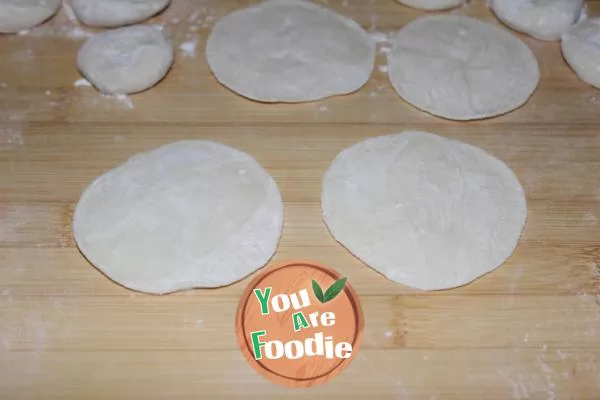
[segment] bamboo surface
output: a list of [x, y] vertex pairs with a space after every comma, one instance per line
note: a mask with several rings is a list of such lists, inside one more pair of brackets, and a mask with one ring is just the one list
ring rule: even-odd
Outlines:
[[[396, 95], [385, 74], [377, 67], [370, 82], [356, 94], [292, 106], [259, 104], [240, 97], [219, 85], [206, 66], [203, 49], [212, 24], [226, 13], [255, 1], [215, 0], [175, 0], [169, 9], [149, 22], [162, 24], [176, 47], [176, 62], [168, 77], [155, 88], [124, 100], [102, 96], [94, 88], [73, 85], [81, 77], [74, 64], [83, 31], [62, 11], [55, 19], [22, 35], [0, 36], [0, 399], [261, 398], [526, 399], [600, 399], [600, 96], [600, 92], [580, 82], [562, 59], [559, 44], [538, 41], [518, 34], [532, 49], [540, 62], [541, 83], [528, 103], [512, 113], [489, 120], [465, 123], [446, 121], [415, 110]], [[194, 290], [161, 297], [136, 293], [114, 284], [89, 264], [77, 250], [71, 233], [72, 211], [85, 185], [134, 154], [182, 139], [211, 139], [251, 153], [277, 179], [285, 204], [285, 228], [274, 262], [295, 259], [315, 259], [347, 276], [360, 297], [366, 322], [360, 353], [348, 368], [330, 383], [309, 389], [287, 389], [266, 381], [247, 364], [236, 344], [234, 322], [237, 303], [251, 277], [219, 290]], [[425, 130], [480, 146], [513, 167], [526, 190], [529, 213], [527, 226], [515, 254], [505, 265], [464, 288], [427, 294], [393, 283], [358, 261], [332, 239], [321, 219], [319, 200], [322, 174], [339, 151], [364, 138], [398, 132], [407, 129]], [[388, 0], [329, 0], [328, 6], [354, 19], [370, 31], [392, 33], [424, 13]], [[497, 22], [481, 0], [474, 0], [467, 6], [453, 12]], [[178, 45], [197, 41], [196, 53], [186, 54]], [[600, 1], [588, 1], [590, 15], [600, 15]], [[377, 66], [386, 65], [380, 53]]]

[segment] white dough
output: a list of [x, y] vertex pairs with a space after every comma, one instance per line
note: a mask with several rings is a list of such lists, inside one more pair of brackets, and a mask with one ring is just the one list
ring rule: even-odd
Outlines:
[[466, 17], [449, 15], [437, 15], [422, 18], [409, 23], [392, 40], [393, 49], [389, 59], [389, 75], [392, 85], [401, 97], [414, 106], [431, 114], [454, 120], [469, 120], [487, 118], [503, 114], [522, 106], [535, 90], [539, 81], [539, 72], [537, 60], [531, 51], [524, 43], [502, 28], [489, 23]]
[[170, 144], [146, 153], [138, 154], [122, 165], [97, 178], [84, 192], [75, 209], [73, 223], [74, 236], [80, 249], [87, 259], [110, 278], [124, 286], [138, 291], [161, 294], [196, 287], [216, 287], [230, 284], [243, 278], [265, 265], [276, 250], [283, 224], [283, 205], [277, 186], [269, 174], [248, 154], [217, 143], [206, 141], [183, 141]]
[[399, 134], [368, 139], [346, 149], [338, 155], [324, 176], [322, 198], [323, 217], [335, 239], [361, 260], [393, 281], [424, 290], [437, 290], [457, 287], [468, 283], [500, 266], [514, 251], [524, 226], [527, 214], [526, 201], [521, 185], [512, 171], [504, 163], [477, 147], [424, 132], [409, 131]]
[[588, 84], [600, 89], [600, 18], [593, 18], [595, 19], [586, 20], [578, 24], [572, 28], [563, 35], [561, 44], [563, 55], [567, 62], [576, 73], [581, 80]]
[[562, 34], [571, 26], [579, 20], [583, 10], [583, 0], [488, 0], [488, 4], [498, 18], [509, 27], [513, 29], [530, 35], [541, 40], [554, 41], [560, 40]]
[[110, 28], [123, 26], [137, 23], [148, 19], [165, 9], [171, 0], [70, 0], [73, 10], [78, 18], [83, 24], [94, 27], [103, 27]]
[[15, 33], [19, 31], [37, 26], [51, 17], [59, 10], [61, 4], [61, 0], [0, 0], [0, 33]]
[[219, 82], [240, 95], [263, 102], [296, 102], [311, 101], [356, 91], [367, 82], [374, 68], [376, 44], [357, 23], [332, 11], [308, 1], [296, 0], [270, 0], [257, 5], [231, 13], [215, 24], [207, 44], [206, 54], [208, 65]]
[[466, 0], [396, 0], [401, 3], [414, 8], [426, 10], [430, 11], [439, 10], [444, 10], [454, 8], [466, 3]]
[[173, 60], [173, 52], [172, 45], [158, 29], [148, 26], [133, 26], [108, 31], [90, 38], [80, 49], [77, 59], [78, 66], [83, 75], [102, 92], [112, 94], [125, 94], [143, 91], [153, 86], [163, 78], [171, 67]]

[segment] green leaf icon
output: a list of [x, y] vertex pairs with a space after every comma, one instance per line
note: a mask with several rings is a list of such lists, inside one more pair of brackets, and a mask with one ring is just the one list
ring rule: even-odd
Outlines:
[[324, 295], [321, 288], [317, 282], [313, 278], [312, 283], [313, 291], [315, 295], [321, 303], [325, 303], [332, 300], [344, 289], [346, 281], [347, 281], [347, 277], [345, 277], [340, 279], [335, 282], [328, 288]]
[[324, 303], [324, 297], [323, 292], [321, 288], [318, 283], [313, 278], [312, 283], [312, 285], [313, 291], [318, 300], [322, 303]]
[[333, 283], [326, 291], [324, 295], [324, 299], [323, 303], [327, 302], [335, 298], [343, 289], [347, 280], [346, 276]]

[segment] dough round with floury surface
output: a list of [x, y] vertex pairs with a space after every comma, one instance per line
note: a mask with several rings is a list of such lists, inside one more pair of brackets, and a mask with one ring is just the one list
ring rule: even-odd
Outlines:
[[527, 34], [541, 40], [554, 41], [560, 40], [562, 34], [580, 19], [584, 8], [583, 0], [488, 0], [489, 6], [500, 21], [513, 29]]
[[335, 239], [357, 257], [392, 281], [423, 290], [439, 290], [462, 286], [499, 267], [514, 251], [526, 221], [527, 209], [523, 190], [516, 176], [507, 165], [477, 147], [424, 132], [409, 131], [398, 134], [367, 139], [344, 150], [335, 159], [324, 176], [321, 202], [324, 220]]
[[169, 4], [171, 0], [70, 0], [70, 3], [78, 20], [87, 26], [111, 28], [134, 24], [144, 21], [164, 10]]
[[153, 86], [165, 76], [173, 62], [173, 52], [172, 45], [158, 29], [148, 26], [133, 26], [108, 31], [90, 38], [80, 49], [77, 59], [77, 63], [80, 71], [92, 84], [102, 92], [110, 94], [124, 94], [140, 92]]
[[389, 75], [392, 85], [400, 96], [415, 107], [434, 115], [453, 120], [470, 120], [488, 118], [506, 113], [519, 107], [527, 101], [537, 87], [540, 75], [537, 60], [529, 48], [521, 41], [501, 27], [472, 18], [450, 15], [437, 15], [422, 18], [409, 23], [392, 39], [392, 52], [389, 58]]
[[265, 265], [275, 252], [282, 231], [283, 219], [283, 204], [277, 185], [268, 173], [248, 154], [217, 143], [206, 141], [181, 141], [135, 156], [122, 165], [97, 178], [83, 193], [75, 210], [73, 220], [74, 236], [79, 248], [89, 261], [110, 278], [124, 286], [138, 291], [161, 294], [197, 287], [216, 287], [230, 284], [243, 278]]
[[562, 51], [564, 57], [567, 62], [583, 82], [600, 89], [600, 18], [593, 18], [582, 22], [573, 27], [563, 35], [561, 43]]
[[61, 4], [61, 0], [0, 0], [0, 33], [16, 33], [22, 30], [34, 27], [42, 23], [54, 15], [59, 9]]
[[336, 95], [347, 94], [358, 90], [368, 81], [374, 68], [376, 44], [357, 23], [328, 9], [308, 1], [298, 0], [269, 0], [257, 5], [231, 13], [216, 23], [207, 42], [206, 56], [209, 67], [219, 82], [233, 91], [245, 97], [262, 102], [299, 102], [316, 100]]
[[454, 8], [466, 3], [466, 0], [396, 0], [403, 4], [414, 8], [426, 10], [428, 11], [443, 10]]

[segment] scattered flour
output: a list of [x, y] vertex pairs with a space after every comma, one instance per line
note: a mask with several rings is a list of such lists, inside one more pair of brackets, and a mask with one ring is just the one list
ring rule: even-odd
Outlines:
[[[23, 112], [16, 112], [0, 111], [0, 121], [4, 121], [0, 125], [0, 150], [5, 149], [13, 149], [23, 147], [25, 144], [25, 140], [22, 132]], [[0, 238], [2, 232], [0, 229]]]
[[107, 95], [103, 94], [103, 96], [109, 98], [113, 98], [129, 108], [133, 110], [134, 106], [131, 100], [128, 95], [123, 94], [111, 95]]
[[391, 46], [384, 46], [386, 45], [379, 47], [379, 53], [384, 55], [387, 56], [391, 54], [391, 50], [392, 50]]
[[196, 51], [198, 42], [198, 38], [194, 38], [196, 39], [190, 41], [184, 42], [180, 44], [179, 49], [181, 50], [184, 57], [191, 57], [195, 58], [196, 56]]
[[383, 84], [380, 84], [376, 86], [375, 90], [371, 91], [369, 94], [370, 97], [377, 97], [380, 93], [384, 93], [389, 88], [387, 85]]
[[83, 86], [88, 87], [92, 86], [92, 84], [86, 79], [82, 78], [83, 79], [80, 79], [75, 82], [74, 81], [74, 86], [77, 87]]
[[376, 44], [381, 45], [388, 44], [386, 45], [391, 45], [391, 41], [393, 34], [388, 32], [371, 31], [369, 34], [371, 38]]
[[[383, 73], [388, 73], [387, 57], [391, 52], [391, 40], [393, 36], [393, 33], [389, 32], [371, 31], [369, 34], [372, 40], [376, 43], [377, 47], [377, 52], [386, 58], [386, 63], [378, 66], [378, 70]], [[377, 93], [378, 92], [374, 91], [370, 93], [371, 98], [377, 96]]]
[[12, 123], [8, 126], [0, 126], [0, 150], [4, 147], [13, 148], [17, 147], [21, 147], [25, 145], [25, 140], [22, 134], [20, 124], [12, 124]]
[[[129, 96], [122, 94], [111, 95], [107, 94], [99, 93], [94, 93], [100, 98], [115, 100], [130, 109], [135, 108]], [[76, 81], [72, 84], [76, 87], [90, 87], [93, 85], [87, 80], [83, 78]], [[94, 104], [97, 105], [97, 101], [94, 101]], [[114, 141], [119, 141], [118, 139]]]

